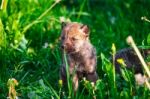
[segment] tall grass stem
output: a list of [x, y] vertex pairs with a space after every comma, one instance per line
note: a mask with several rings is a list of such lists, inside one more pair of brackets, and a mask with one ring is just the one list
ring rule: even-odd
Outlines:
[[137, 55], [140, 60], [140, 61], [142, 64], [145, 70], [149, 77], [150, 79], [150, 71], [146, 63], [145, 62], [143, 57], [137, 47], [132, 37], [133, 36], [128, 36], [127, 39], [127, 43], [131, 45], [135, 51]]
[[58, 2], [56, 2], [51, 5], [53, 6], [51, 6], [44, 12], [35, 20], [31, 23], [24, 27], [22, 33], [24, 33], [31, 27], [35, 24], [39, 23], [42, 18], [50, 11], [53, 9], [51, 8], [54, 8]]

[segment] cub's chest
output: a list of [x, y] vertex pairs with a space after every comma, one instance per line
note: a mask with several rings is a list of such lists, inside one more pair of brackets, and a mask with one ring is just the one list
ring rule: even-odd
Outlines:
[[85, 72], [86, 70], [86, 64], [88, 59], [86, 59], [80, 56], [81, 57], [77, 56], [79, 57], [72, 57], [74, 58], [70, 57], [69, 58], [69, 63], [71, 63], [71, 65], [74, 65], [70, 67], [72, 67], [78, 72]]

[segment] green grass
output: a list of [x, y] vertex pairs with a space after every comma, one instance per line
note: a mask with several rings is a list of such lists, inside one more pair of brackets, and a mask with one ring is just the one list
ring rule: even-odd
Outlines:
[[[150, 1], [146, 0], [127, 0], [125, 1], [115, 0], [62, 0], [56, 4], [55, 0], [4, 0], [6, 5], [3, 6], [0, 10], [0, 98], [5, 99], [8, 95], [8, 89], [7, 82], [9, 78], [14, 78], [20, 83], [16, 88], [17, 96], [24, 99], [28, 98], [33, 99], [58, 99], [62, 97], [66, 99], [70, 96], [76, 99], [88, 99], [95, 98], [99, 99], [112, 98], [116, 99], [121, 98], [129, 99], [130, 98], [139, 99], [137, 98], [147, 99], [150, 97], [150, 93], [148, 89], [144, 86], [139, 86], [135, 84], [134, 76], [132, 72], [127, 70], [123, 67], [123, 75], [119, 75], [114, 73], [112, 64], [107, 60], [111, 55], [111, 47], [112, 43], [115, 43], [117, 50], [122, 48], [129, 47], [126, 43], [126, 38], [128, 35], [132, 35], [135, 41], [138, 46], [146, 46], [150, 45], [150, 31], [149, 29], [150, 23], [149, 23], [140, 19], [143, 15], [149, 18], [150, 14], [149, 11]], [[96, 47], [98, 60], [97, 69], [99, 79], [94, 87], [90, 82], [84, 80], [80, 82], [80, 88], [75, 97], [73, 97], [73, 93], [72, 88], [68, 89], [71, 85], [71, 84], [65, 87], [59, 87], [59, 71], [61, 64], [62, 53], [60, 52], [59, 43], [59, 38], [61, 31], [61, 24], [60, 19], [62, 18], [68, 20], [80, 22], [86, 24], [90, 27], [91, 32], [90, 37], [92, 44]], [[1, 0], [0, 5], [3, 1]]]

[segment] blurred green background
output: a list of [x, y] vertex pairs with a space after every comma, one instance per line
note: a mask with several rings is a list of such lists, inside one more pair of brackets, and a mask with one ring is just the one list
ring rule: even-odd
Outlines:
[[[60, 0], [0, 0], [1, 7], [0, 12], [0, 97], [6, 98], [8, 94], [7, 82], [9, 78], [15, 78], [19, 82], [19, 86], [17, 88], [17, 92], [20, 93], [20, 97], [26, 98], [37, 99], [51, 97], [55, 96], [53, 90], [58, 91], [59, 70], [61, 63], [61, 54], [59, 46], [59, 38], [61, 31], [61, 20], [69, 20], [73, 22], [80, 22], [89, 26], [90, 30], [90, 39], [93, 45], [96, 47], [98, 59], [98, 68], [99, 75], [102, 75], [101, 62], [100, 54], [103, 53], [108, 57], [110, 57], [110, 54], [112, 43], [115, 43], [117, 50], [124, 48], [129, 47], [126, 43], [126, 36], [132, 35], [137, 45], [149, 45], [148, 35], [150, 32], [150, 23], [149, 23], [140, 19], [145, 15], [148, 19], [150, 15], [150, 0]], [[2, 1], [4, 1], [3, 5]]]

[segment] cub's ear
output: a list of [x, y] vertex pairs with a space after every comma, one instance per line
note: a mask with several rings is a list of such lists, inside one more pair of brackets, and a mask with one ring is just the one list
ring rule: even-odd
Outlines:
[[62, 30], [67, 24], [67, 22], [62, 22], [61, 25]]
[[87, 25], [83, 25], [79, 28], [88, 36], [90, 31]]

